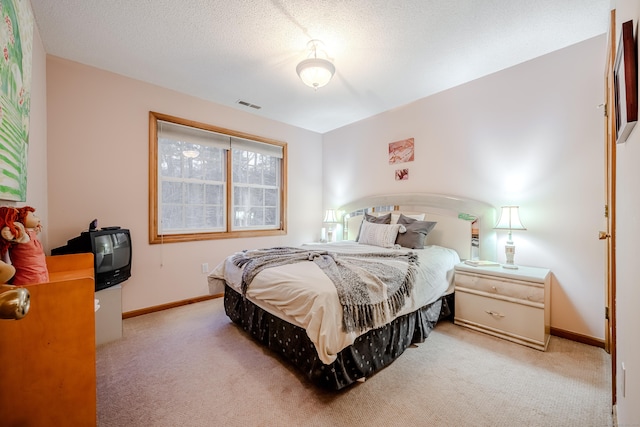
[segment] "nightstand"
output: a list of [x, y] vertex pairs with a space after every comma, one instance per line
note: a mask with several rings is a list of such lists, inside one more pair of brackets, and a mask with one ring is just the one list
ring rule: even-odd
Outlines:
[[540, 350], [545, 351], [549, 342], [550, 318], [550, 286], [551, 274], [550, 269], [520, 266], [516, 270], [505, 269], [500, 266], [492, 267], [475, 267], [462, 263], [455, 266], [455, 312], [454, 323], [469, 328]]

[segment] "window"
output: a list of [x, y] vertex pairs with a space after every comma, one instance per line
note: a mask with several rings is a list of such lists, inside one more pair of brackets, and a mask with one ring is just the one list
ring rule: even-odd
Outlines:
[[171, 242], [286, 234], [285, 214], [286, 210], [286, 144], [281, 142], [190, 121], [150, 111], [150, 243], [167, 243]]

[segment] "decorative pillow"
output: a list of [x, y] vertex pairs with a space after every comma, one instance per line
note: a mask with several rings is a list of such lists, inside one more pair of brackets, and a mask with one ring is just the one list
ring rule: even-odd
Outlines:
[[404, 215], [405, 217], [412, 218], [417, 220], [422, 221], [426, 218], [424, 213], [420, 214], [400, 214], [392, 213], [391, 218], [391, 224], [395, 224], [398, 223], [398, 222], [400, 215]]
[[423, 249], [427, 235], [434, 228], [437, 223], [429, 221], [420, 221], [400, 214], [398, 221], [398, 224], [403, 224], [406, 228], [406, 233], [398, 234], [395, 243], [400, 245], [400, 246], [412, 249]]
[[367, 222], [375, 223], [380, 224], [390, 224], [391, 220], [391, 213], [379, 216], [370, 215], [365, 213], [365, 217], [364, 217], [359, 230], [358, 235], [355, 242], [359, 242], [361, 232], [362, 228], [362, 223]]
[[399, 232], [403, 232], [406, 230], [404, 225], [400, 224], [384, 224], [372, 223], [364, 220], [361, 229], [359, 243], [391, 248], [395, 246], [395, 242]]
[[392, 216], [391, 212], [386, 214], [377, 216], [368, 214], [365, 214], [365, 219], [369, 222], [381, 224], [390, 224]]

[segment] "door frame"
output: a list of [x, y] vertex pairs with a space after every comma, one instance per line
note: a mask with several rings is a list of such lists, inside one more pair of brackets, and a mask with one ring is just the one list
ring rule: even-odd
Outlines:
[[616, 258], [615, 246], [616, 238], [615, 232], [616, 218], [616, 154], [614, 84], [614, 66], [616, 51], [616, 20], [615, 9], [610, 11], [610, 27], [607, 48], [606, 66], [604, 79], [605, 87], [605, 178], [605, 210], [604, 214], [606, 225], [606, 232], [600, 234], [600, 238], [606, 240], [605, 276], [605, 349], [611, 356], [611, 383], [612, 405], [616, 404], [617, 399], [616, 392], [616, 369], [617, 365], [616, 358]]

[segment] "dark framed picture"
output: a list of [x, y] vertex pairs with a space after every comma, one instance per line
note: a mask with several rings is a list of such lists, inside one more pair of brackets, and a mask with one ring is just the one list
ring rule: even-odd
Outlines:
[[633, 34], [633, 21], [628, 21], [622, 24], [622, 29], [614, 66], [615, 113], [616, 131], [616, 143], [621, 143], [625, 141], [638, 120], [638, 79], [636, 53], [636, 45]]

